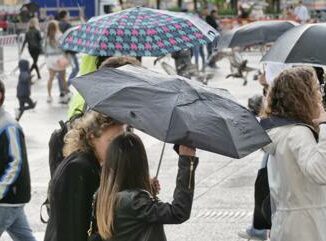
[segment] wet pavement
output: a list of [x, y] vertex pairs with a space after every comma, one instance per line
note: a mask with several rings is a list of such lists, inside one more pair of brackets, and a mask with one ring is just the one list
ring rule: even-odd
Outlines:
[[[196, 182], [195, 197], [191, 219], [182, 225], [166, 225], [165, 228], [168, 241], [187, 240], [237, 241], [241, 240], [237, 235], [238, 231], [250, 225], [253, 206], [253, 187], [255, 178], [263, 152], [258, 151], [242, 159], [238, 160], [198, 150], [197, 154], [200, 160], [196, 176]], [[47, 92], [46, 94], [47, 71], [45, 65], [42, 69], [42, 79], [37, 81], [33, 86], [32, 98], [38, 101], [37, 106], [35, 110], [25, 112], [20, 122], [25, 132], [29, 157], [32, 186], [32, 200], [25, 208], [29, 222], [38, 240], [42, 240], [46, 226], [40, 222], [40, 207], [46, 196], [46, 192], [49, 179], [48, 152], [48, 141], [51, 133], [54, 129], [59, 127], [58, 121], [66, 119], [67, 106], [58, 103], [59, 99], [57, 83], [54, 81], [54, 100], [52, 104], [46, 103]], [[218, 65], [214, 79], [208, 82], [209, 86], [228, 89], [237, 99], [241, 104], [246, 105], [249, 97], [255, 94], [260, 94], [262, 89], [258, 83], [252, 80], [253, 73], [249, 74], [247, 86], [242, 86], [242, 79], [224, 79], [230, 70], [228, 60], [223, 60]], [[159, 177], [162, 189], [160, 197], [163, 201], [171, 201], [174, 187], [177, 168], [177, 157], [173, 150], [171, 145], [167, 145]], [[15, 58], [15, 48], [6, 47], [5, 52], [6, 59], [4, 80], [7, 87], [7, 93], [5, 106], [7, 110], [14, 114], [14, 109], [19, 105], [15, 96], [18, 73], [11, 73], [17, 63], [11, 60]], [[163, 143], [147, 135], [138, 132], [144, 141], [150, 162], [151, 175], [155, 175], [160, 153]], [[249, 59], [249, 64], [258, 68], [259, 53], [250, 53], [244, 56]], [[143, 59], [145, 67], [153, 68], [153, 59]], [[5, 234], [0, 241], [7, 241], [12, 240]], [[27, 50], [22, 57], [28, 58]], [[39, 64], [44, 63], [44, 59], [40, 58]]]

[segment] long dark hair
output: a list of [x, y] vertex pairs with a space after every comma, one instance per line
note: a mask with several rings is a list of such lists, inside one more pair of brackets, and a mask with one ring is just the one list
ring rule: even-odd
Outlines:
[[113, 228], [114, 220], [114, 211], [119, 202], [118, 197], [118, 193], [124, 190], [133, 189], [142, 189], [150, 192], [150, 182], [148, 162], [146, 152], [143, 144], [140, 138], [135, 134], [127, 132], [115, 138], [110, 145], [107, 151], [107, 158], [103, 164], [100, 185], [97, 199], [96, 212], [97, 222], [99, 233], [104, 240], [108, 239], [113, 236], [114, 226]]

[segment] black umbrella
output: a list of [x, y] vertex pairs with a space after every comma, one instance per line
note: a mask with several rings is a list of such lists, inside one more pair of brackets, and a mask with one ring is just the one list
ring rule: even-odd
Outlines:
[[224, 48], [243, 47], [248, 46], [268, 43], [276, 41], [281, 35], [290, 29], [298, 25], [294, 22], [290, 21], [272, 20], [274, 21], [258, 21], [251, 23], [245, 25], [226, 32], [223, 34], [221, 39], [218, 45], [218, 48]]
[[90, 108], [130, 125], [164, 142], [186, 145], [236, 158], [241, 158], [262, 147], [269, 143], [270, 139], [252, 114], [245, 108], [234, 101], [232, 96], [225, 90], [208, 88], [195, 82], [179, 76], [164, 75], [139, 67], [125, 66], [118, 69], [103, 68], [98, 71], [75, 79], [73, 84], [85, 99]]
[[322, 65], [326, 65], [326, 23], [321, 23], [319, 24], [311, 24], [301, 25], [297, 27], [292, 29], [279, 38], [272, 47], [266, 54], [262, 59], [262, 62], [271, 62], [288, 63], [301, 64]]

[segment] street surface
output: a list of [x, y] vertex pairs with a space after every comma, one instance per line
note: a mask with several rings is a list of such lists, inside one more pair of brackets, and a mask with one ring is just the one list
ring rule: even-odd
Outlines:
[[[200, 240], [211, 241], [240, 241], [236, 233], [251, 224], [253, 205], [253, 187], [256, 174], [260, 164], [262, 152], [258, 151], [240, 160], [233, 159], [199, 150], [196, 150], [200, 160], [196, 175], [196, 182], [195, 197], [191, 219], [181, 225], [166, 225], [165, 228], [168, 240], [173, 241], [187, 240], [196, 241]], [[26, 138], [28, 151], [32, 185], [32, 201], [26, 205], [26, 214], [33, 230], [38, 240], [42, 240], [46, 226], [40, 222], [40, 206], [45, 199], [49, 178], [48, 153], [48, 141], [51, 133], [54, 129], [59, 127], [58, 120], [66, 120], [67, 106], [58, 103], [58, 89], [56, 80], [54, 84], [54, 100], [52, 104], [46, 103], [46, 85], [48, 73], [44, 65], [41, 72], [42, 78], [33, 85], [32, 98], [39, 101], [35, 110], [25, 112], [20, 122], [24, 130]], [[227, 60], [222, 60], [218, 65], [215, 78], [209, 81], [208, 86], [226, 88], [234, 95], [241, 104], [247, 105], [247, 99], [255, 94], [260, 94], [262, 90], [258, 82], [252, 80], [253, 73], [249, 75], [247, 86], [242, 86], [242, 79], [224, 79], [229, 72], [229, 64]], [[17, 64], [17, 49], [13, 47], [5, 47], [5, 73], [3, 77], [7, 90], [5, 108], [13, 114], [18, 105], [16, 97], [16, 85], [18, 78], [18, 73], [11, 73]], [[173, 150], [171, 145], [167, 145], [159, 177], [162, 189], [160, 197], [163, 201], [171, 201], [173, 193], [177, 168], [177, 157]], [[147, 135], [138, 132], [145, 144], [149, 158], [151, 174], [155, 175], [160, 153], [163, 143]], [[260, 57], [259, 53], [249, 53], [243, 56], [249, 59], [249, 66], [259, 67], [258, 62]], [[143, 61], [145, 66], [149, 68], [154, 68], [152, 58], [145, 58]], [[11, 240], [5, 233], [0, 241], [7, 241]], [[22, 57], [30, 58], [26, 49]], [[39, 65], [44, 63], [43, 57], [40, 58]]]

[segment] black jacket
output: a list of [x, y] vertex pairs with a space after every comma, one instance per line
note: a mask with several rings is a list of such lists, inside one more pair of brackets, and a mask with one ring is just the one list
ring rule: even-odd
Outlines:
[[206, 20], [207, 23], [212, 27], [217, 30], [218, 30], [219, 27], [215, 18], [210, 15], [208, 15], [205, 20]]
[[27, 42], [28, 46], [29, 51], [34, 52], [41, 52], [42, 50], [42, 39], [41, 34], [39, 30], [35, 28], [32, 28], [28, 30], [25, 36], [25, 41], [24, 39], [22, 50], [25, 46]]
[[22, 58], [19, 62], [19, 70], [20, 70], [17, 88], [17, 97], [29, 97], [31, 94], [31, 76], [29, 68], [29, 63], [27, 60], [23, 59]]
[[119, 204], [115, 212], [114, 235], [115, 236], [108, 241], [165, 241], [166, 239], [165, 233], [163, 228], [163, 224], [179, 224], [184, 222], [189, 219], [192, 206], [194, 191], [194, 171], [198, 163], [198, 158], [182, 156], [179, 159], [179, 168], [172, 203], [164, 203], [153, 198], [148, 192], [140, 190], [126, 190], [119, 193]]
[[57, 168], [51, 181], [50, 188], [50, 219], [46, 231], [44, 241], [86, 241], [91, 217], [92, 201], [94, 193], [99, 188], [100, 172], [100, 166], [94, 155], [89, 153], [74, 153], [65, 159]]
[[0, 204], [24, 204], [29, 202], [31, 197], [31, 193], [30, 176], [27, 156], [24, 135], [22, 130], [18, 123], [0, 106]]
[[60, 20], [62, 21], [59, 21], [59, 28], [62, 33], [64, 33], [73, 26], [68, 22], [64, 20]]

